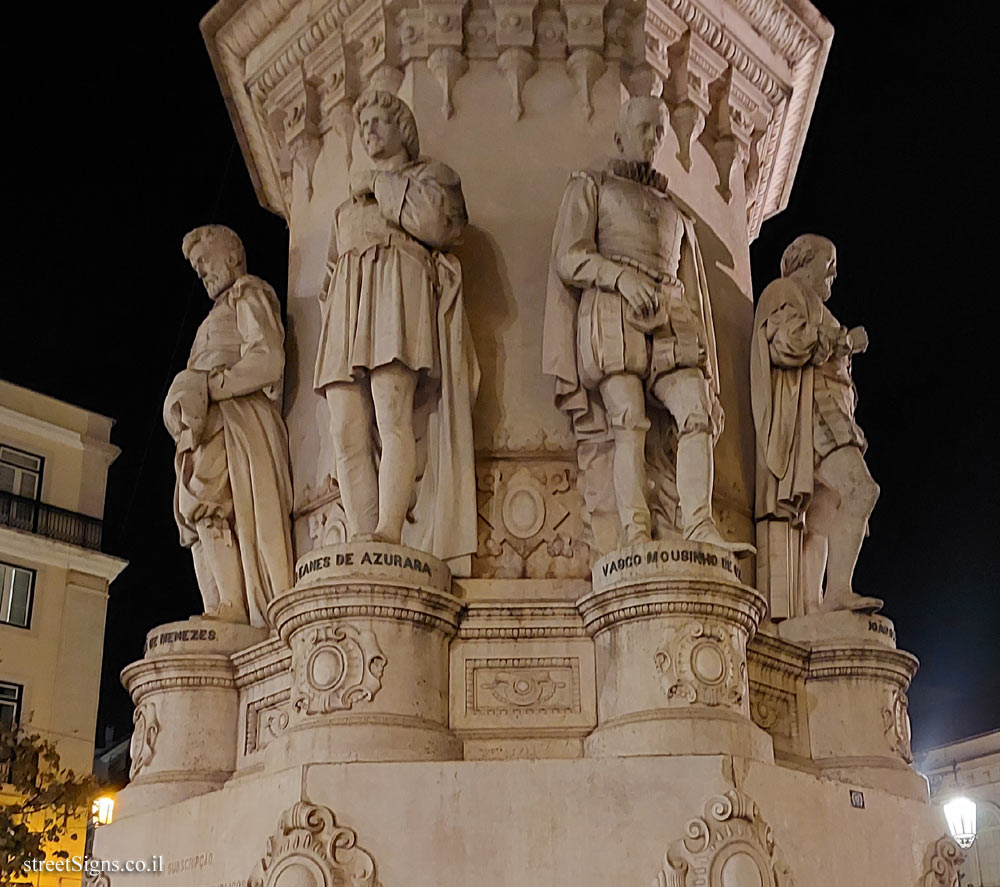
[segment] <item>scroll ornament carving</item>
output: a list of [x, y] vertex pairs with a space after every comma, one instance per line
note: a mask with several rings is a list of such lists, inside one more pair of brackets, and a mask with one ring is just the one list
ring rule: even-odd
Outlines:
[[150, 763], [154, 754], [156, 739], [160, 730], [160, 726], [156, 714], [155, 704], [150, 701], [145, 701], [136, 708], [133, 717], [134, 729], [130, 745], [131, 766], [129, 775], [132, 780]]
[[299, 884], [314, 887], [381, 887], [373, 857], [358, 845], [356, 831], [337, 824], [335, 815], [329, 808], [304, 802], [298, 802], [282, 814], [275, 831], [268, 840], [265, 856], [258, 862], [248, 880], [248, 887], [291, 887]]
[[746, 794], [736, 789], [708, 800], [702, 817], [694, 818], [687, 823], [685, 836], [672, 844], [666, 853], [664, 865], [651, 887], [742, 887], [747, 884], [763, 887], [795, 887], [790, 871], [775, 843], [771, 828], [761, 817], [756, 803]]
[[671, 631], [667, 638], [654, 654], [655, 665], [663, 681], [668, 700], [675, 704], [693, 704], [739, 708], [745, 696], [746, 678], [745, 662], [733, 649], [737, 642], [722, 626], [706, 623], [692, 622], [679, 631]]
[[[111, 879], [108, 873], [98, 871], [94, 873], [84, 873], [81, 887], [111, 887]], [[87, 863], [94, 868], [99, 869], [103, 861], [91, 856]]]
[[777, 734], [794, 738], [798, 736], [796, 695], [791, 692], [751, 681], [749, 697], [751, 718], [755, 724], [773, 735]]
[[515, 672], [497, 672], [491, 681], [482, 684], [482, 689], [489, 691], [497, 702], [519, 708], [527, 708], [546, 705], [560, 689], [566, 689], [566, 683], [555, 679], [549, 671], [536, 671], [522, 669]]
[[300, 633], [292, 638], [293, 656], [293, 708], [300, 714], [313, 715], [351, 709], [356, 703], [371, 701], [381, 688], [381, 678], [388, 660], [379, 647], [375, 633], [368, 628], [361, 629], [349, 624], [318, 626]]
[[966, 857], [964, 853], [956, 842], [951, 837], [945, 836], [937, 840], [930, 851], [927, 869], [920, 883], [920, 887], [956, 887], [960, 886], [959, 870]]
[[913, 759], [911, 744], [911, 728], [908, 713], [908, 699], [904, 692], [897, 689], [892, 691], [888, 707], [882, 710], [885, 734], [893, 751], [899, 755], [906, 763], [911, 763]]

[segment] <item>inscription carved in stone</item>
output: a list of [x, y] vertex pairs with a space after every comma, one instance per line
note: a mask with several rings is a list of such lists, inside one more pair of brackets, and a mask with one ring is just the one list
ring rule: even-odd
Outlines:
[[375, 861], [369, 853], [357, 846], [357, 835], [352, 829], [338, 825], [335, 815], [328, 807], [298, 801], [281, 815], [276, 829], [268, 840], [266, 854], [257, 864], [247, 882], [248, 887], [292, 887], [298, 885], [313, 887], [381, 887], [377, 874]]
[[352, 708], [356, 703], [370, 701], [381, 687], [381, 679], [387, 660], [380, 648], [373, 631], [348, 624], [318, 626], [295, 636], [292, 641], [294, 669], [293, 686], [293, 704], [295, 711], [305, 715], [323, 714]]
[[131, 765], [130, 770], [130, 779], [134, 779], [151, 761], [154, 753], [156, 740], [160, 727], [156, 714], [155, 705], [152, 701], [145, 701], [136, 708], [133, 717], [134, 729], [130, 746]]
[[746, 672], [744, 660], [733, 649], [734, 640], [722, 626], [706, 623], [692, 622], [679, 632], [671, 632], [654, 656], [656, 667], [662, 678], [668, 699], [672, 702], [713, 706], [724, 705], [738, 708], [743, 701], [746, 683]]

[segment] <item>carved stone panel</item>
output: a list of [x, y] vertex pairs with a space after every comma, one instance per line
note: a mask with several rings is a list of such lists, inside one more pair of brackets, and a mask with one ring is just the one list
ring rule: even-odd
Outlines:
[[719, 624], [693, 621], [679, 631], [670, 631], [654, 655], [655, 666], [661, 676], [669, 704], [693, 704], [711, 706], [723, 705], [737, 709], [741, 708], [746, 691], [746, 660], [738, 648], [739, 640], [731, 631]]
[[286, 690], [271, 694], [248, 704], [244, 753], [248, 755], [265, 748], [271, 741], [279, 736], [287, 729], [289, 722], [289, 691]]
[[580, 688], [580, 662], [578, 658], [550, 658], [466, 659], [466, 710], [480, 714], [521, 713], [540, 715], [552, 713], [577, 713], [581, 711]]
[[130, 745], [131, 766], [129, 777], [134, 780], [151, 761], [154, 753], [156, 740], [160, 727], [156, 714], [155, 704], [151, 701], [145, 701], [136, 707], [133, 717], [134, 729]]
[[891, 749], [907, 763], [912, 763], [913, 757], [911, 746], [911, 728], [908, 713], [908, 702], [906, 694], [902, 690], [894, 689], [890, 694], [888, 706], [882, 711], [885, 734]]
[[586, 578], [589, 574], [589, 548], [581, 539], [583, 529], [581, 519], [582, 500], [576, 486], [576, 466], [569, 460], [524, 463], [516, 461], [498, 460], [483, 463], [478, 470], [479, 520], [479, 546], [474, 562], [474, 575], [488, 578]]
[[375, 861], [369, 853], [357, 845], [357, 835], [352, 829], [339, 825], [334, 814], [328, 807], [298, 801], [281, 815], [276, 829], [269, 839], [264, 857], [258, 862], [248, 880], [248, 887], [340, 887], [380, 887]]
[[799, 739], [799, 718], [797, 696], [795, 692], [761, 683], [749, 681], [751, 718], [754, 722], [773, 736], [779, 736], [788, 740], [790, 745]]
[[292, 697], [294, 711], [301, 715], [315, 715], [350, 709], [357, 703], [372, 700], [381, 687], [381, 679], [387, 661], [372, 630], [344, 623], [315, 626], [294, 635], [291, 642], [293, 653], [293, 680]]
[[776, 845], [770, 826], [762, 819], [756, 803], [746, 794], [734, 788], [709, 800], [702, 816], [690, 820], [685, 828], [686, 835], [672, 844], [666, 853], [664, 865], [651, 887], [794, 887], [789, 869]]

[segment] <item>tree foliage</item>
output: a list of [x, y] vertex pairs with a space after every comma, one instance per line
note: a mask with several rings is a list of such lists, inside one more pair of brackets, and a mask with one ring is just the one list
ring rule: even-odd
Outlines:
[[70, 769], [61, 767], [60, 757], [54, 745], [37, 734], [30, 734], [0, 726], [0, 783], [5, 793], [13, 794], [13, 802], [0, 802], [0, 883], [7, 883], [7, 877], [23, 872], [26, 860], [66, 857], [66, 850], [46, 850], [58, 845], [72, 826], [80, 827], [81, 818], [86, 821], [97, 786], [91, 776], [78, 776]]

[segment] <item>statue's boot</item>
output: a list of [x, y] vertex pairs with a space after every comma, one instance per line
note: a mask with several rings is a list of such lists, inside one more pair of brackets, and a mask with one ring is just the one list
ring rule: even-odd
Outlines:
[[651, 541], [651, 515], [645, 496], [645, 429], [614, 428], [614, 441], [613, 479], [620, 520], [624, 531], [626, 545], [636, 545]]
[[676, 481], [680, 510], [681, 525], [684, 538], [690, 541], [710, 543], [738, 555], [754, 554], [756, 550], [750, 543], [726, 540], [716, 526], [712, 512], [712, 499], [714, 484], [714, 462], [712, 437], [708, 431], [696, 431], [679, 435], [677, 448]]
[[867, 613], [876, 613], [882, 609], [883, 603], [881, 599], [859, 595], [851, 591], [845, 593], [829, 594], [825, 596], [820, 607], [820, 612], [849, 611]]
[[237, 542], [229, 527], [213, 522], [198, 523], [197, 529], [203, 556], [209, 567], [218, 592], [218, 602], [214, 607], [206, 608], [206, 616], [222, 620], [244, 624], [249, 624], [242, 567]]

